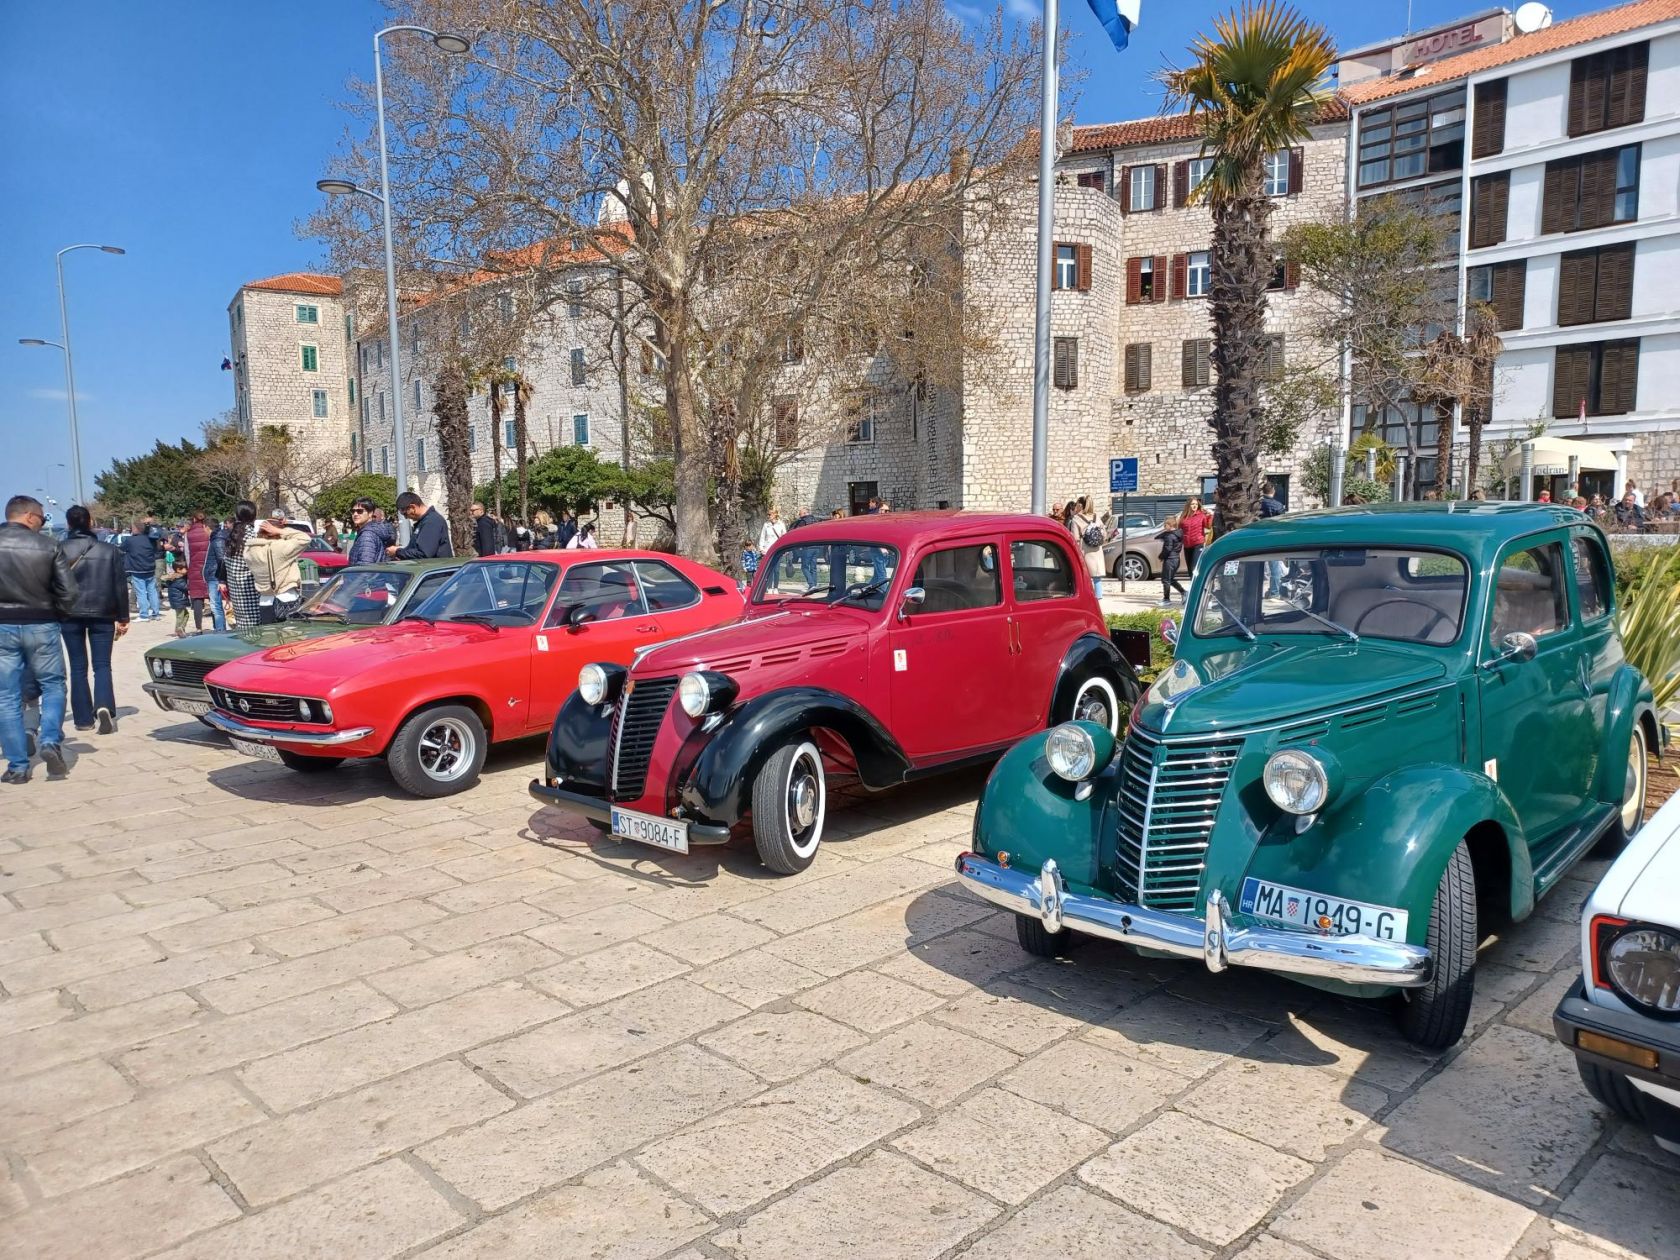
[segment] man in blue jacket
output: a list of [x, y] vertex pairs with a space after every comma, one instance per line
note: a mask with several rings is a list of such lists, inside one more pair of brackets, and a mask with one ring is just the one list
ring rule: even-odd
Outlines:
[[160, 531], [153, 516], [149, 513], [134, 525], [133, 532], [122, 542], [126, 573], [134, 595], [137, 617], [143, 621], [157, 620], [161, 615], [160, 594], [157, 578]]
[[387, 548], [395, 545], [395, 536], [390, 524], [375, 519], [375, 505], [371, 499], [364, 497], [354, 501], [350, 511], [351, 523], [357, 533], [349, 555], [349, 563], [353, 565], [382, 563], [386, 558]]
[[428, 507], [416, 493], [405, 491], [397, 497], [397, 510], [413, 524], [413, 533], [409, 545], [400, 549], [394, 546], [387, 546], [387, 554], [399, 560], [448, 557], [453, 556], [448, 524], [435, 508]]

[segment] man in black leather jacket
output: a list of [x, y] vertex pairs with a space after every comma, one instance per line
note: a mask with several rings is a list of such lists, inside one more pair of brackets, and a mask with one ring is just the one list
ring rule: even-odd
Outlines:
[[[114, 641], [128, 631], [129, 603], [124, 557], [119, 549], [94, 537], [87, 508], [75, 504], [66, 511], [67, 536], [60, 549], [77, 584], [77, 594], [72, 615], [61, 623], [61, 631], [69, 661], [69, 700], [75, 727], [84, 731], [96, 728], [103, 735], [117, 731], [111, 659]], [[89, 667], [93, 673], [90, 693]]]
[[7, 502], [5, 523], [0, 526], [0, 748], [8, 762], [0, 783], [25, 783], [30, 778], [30, 764], [23, 716], [25, 680], [31, 676], [41, 692], [40, 751], [50, 776], [58, 777], [68, 772], [61, 746], [66, 692], [66, 674], [59, 622], [72, 614], [76, 595], [75, 579], [55, 540], [41, 531], [45, 518], [42, 504], [31, 496], [17, 495]]

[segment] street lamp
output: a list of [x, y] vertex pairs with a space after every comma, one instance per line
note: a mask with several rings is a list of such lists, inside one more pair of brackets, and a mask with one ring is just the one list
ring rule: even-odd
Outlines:
[[[395, 272], [381, 54], [381, 40], [388, 34], [411, 32], [429, 37], [437, 48], [446, 54], [461, 55], [472, 48], [471, 40], [458, 34], [438, 32], [418, 25], [395, 25], [378, 31], [373, 38], [375, 69], [376, 107], [381, 183], [381, 192], [375, 193], [348, 180], [329, 178], [317, 181], [317, 189], [330, 195], [359, 194], [371, 197], [379, 202], [382, 210], [388, 315], [388, 331], [394, 444], [396, 448], [396, 481], [399, 494], [408, 489], [406, 438], [403, 415], [403, 389], [400, 365], [397, 288]], [[399, 542], [406, 544], [410, 529], [408, 519], [398, 514]]]
[[55, 346], [63, 352], [64, 357], [69, 418], [71, 456], [74, 494], [78, 500], [85, 500], [85, 491], [79, 433], [79, 426], [71, 344], [64, 279], [63, 259], [65, 254], [81, 249], [95, 249], [108, 254], [121, 255], [126, 252], [123, 248], [111, 245], [84, 243], [63, 248], [56, 252], [55, 262], [60, 310], [62, 343], [35, 339], [20, 339], [21, 344]]

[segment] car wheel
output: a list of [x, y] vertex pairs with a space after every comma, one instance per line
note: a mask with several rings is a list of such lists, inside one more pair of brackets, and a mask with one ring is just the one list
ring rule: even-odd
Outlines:
[[1080, 682], [1065, 713], [1059, 720], [1064, 721], [1076, 720], [1092, 722], [1105, 728], [1112, 734], [1118, 735], [1124, 725], [1123, 716], [1127, 711], [1113, 683], [1105, 676], [1093, 673]]
[[282, 749], [277, 749], [281, 763], [291, 770], [302, 773], [322, 773], [337, 768], [346, 759], [339, 757], [319, 757], [303, 755]]
[[1635, 719], [1629, 747], [1623, 796], [1617, 817], [1595, 850], [1595, 857], [1614, 857], [1640, 829], [1645, 819], [1648, 772], [1648, 752], [1644, 727]]
[[1047, 930], [1041, 920], [1035, 917], [1018, 913], [1014, 916], [1018, 943], [1023, 950], [1035, 956], [1045, 958], [1056, 958], [1065, 956], [1072, 947], [1072, 933], [1066, 930], [1051, 932]]
[[1139, 553], [1128, 552], [1114, 561], [1113, 574], [1117, 579], [1130, 582], [1140, 582], [1149, 578], [1149, 566], [1147, 560]]
[[813, 860], [821, 840], [826, 811], [826, 783], [821, 754], [813, 742], [806, 740], [783, 745], [772, 754], [755, 779], [752, 792], [752, 825], [757, 851], [762, 862], [777, 874], [796, 874], [806, 869]]
[[1604, 1068], [1600, 1065], [1577, 1059], [1578, 1072], [1588, 1092], [1599, 1102], [1623, 1118], [1638, 1123], [1643, 1123], [1645, 1119], [1639, 1093], [1624, 1075]]
[[475, 712], [466, 706], [443, 704], [409, 715], [393, 739], [386, 757], [394, 780], [406, 791], [420, 797], [441, 797], [464, 791], [477, 781], [487, 750], [486, 730]]
[[1460, 1039], [1467, 1025], [1473, 993], [1475, 960], [1478, 945], [1475, 876], [1467, 845], [1461, 840], [1452, 854], [1435, 893], [1425, 942], [1433, 962], [1434, 972], [1426, 985], [1401, 992], [1398, 1020], [1403, 1036], [1415, 1045], [1432, 1050], [1447, 1049]]

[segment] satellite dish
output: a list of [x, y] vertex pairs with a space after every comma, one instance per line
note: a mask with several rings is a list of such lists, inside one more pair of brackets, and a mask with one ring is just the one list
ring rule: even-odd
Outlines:
[[1549, 27], [1553, 21], [1553, 11], [1538, 0], [1527, 0], [1514, 11], [1513, 19], [1516, 27], [1520, 33], [1532, 33]]

